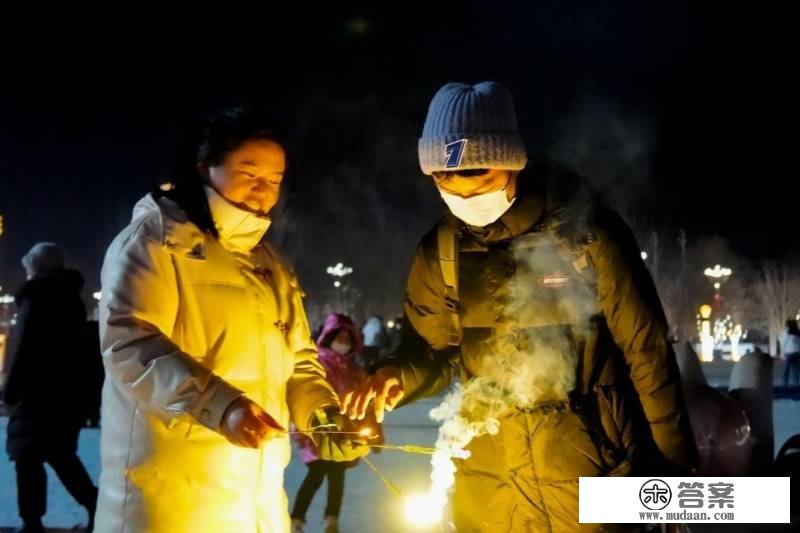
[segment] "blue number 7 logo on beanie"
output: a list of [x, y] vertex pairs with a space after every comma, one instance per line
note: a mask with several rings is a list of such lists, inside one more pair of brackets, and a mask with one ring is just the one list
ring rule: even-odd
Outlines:
[[445, 168], [455, 168], [460, 166], [465, 146], [467, 142], [467, 139], [461, 139], [445, 145]]

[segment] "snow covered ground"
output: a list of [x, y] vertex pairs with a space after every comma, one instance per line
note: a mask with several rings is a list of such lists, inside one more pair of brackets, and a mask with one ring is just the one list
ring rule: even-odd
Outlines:
[[[372, 532], [391, 533], [411, 530], [399, 514], [401, 503], [365, 465], [360, 465], [347, 473], [345, 500], [341, 518], [341, 532]], [[429, 410], [437, 404], [437, 400], [425, 400], [389, 414], [386, 425], [387, 443], [399, 443], [434, 444], [438, 428], [427, 417]], [[428, 485], [429, 466], [427, 457], [389, 451], [369, 457], [386, 477], [406, 494], [424, 491]], [[44, 519], [45, 526], [69, 528], [85, 522], [85, 514], [66, 492], [49, 467], [48, 512]], [[5, 453], [0, 453], [0, 527], [13, 527], [18, 525], [15, 478], [13, 464], [9, 462]], [[790, 435], [800, 433], [800, 401], [779, 399], [774, 402], [775, 438], [776, 451]], [[95, 481], [99, 473], [99, 430], [84, 430], [81, 435], [79, 453]], [[286, 489], [292, 502], [306, 472], [304, 465], [295, 456], [286, 472]], [[309, 510], [307, 532], [322, 531], [322, 517], [324, 506], [325, 486], [323, 486]], [[706, 369], [711, 382], [725, 381], [730, 369], [722, 367]], [[4, 446], [7, 418], [0, 416], [0, 445]]]

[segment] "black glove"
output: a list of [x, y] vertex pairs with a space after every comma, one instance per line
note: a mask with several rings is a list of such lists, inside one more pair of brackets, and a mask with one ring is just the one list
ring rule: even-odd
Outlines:
[[[340, 414], [337, 408], [332, 408], [325, 411], [318, 410], [316, 415], [317, 421], [315, 425], [317, 429], [311, 433], [311, 437], [314, 442], [320, 459], [329, 461], [344, 462], [349, 462], [365, 456], [369, 453], [369, 448], [366, 444], [366, 438], [358, 435], [358, 429], [350, 419]], [[334, 432], [349, 432], [343, 434]]]

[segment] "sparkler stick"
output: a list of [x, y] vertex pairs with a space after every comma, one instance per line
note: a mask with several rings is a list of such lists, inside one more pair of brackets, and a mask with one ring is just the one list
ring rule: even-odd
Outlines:
[[408, 453], [416, 454], [431, 455], [435, 452], [435, 448], [416, 445], [402, 445], [380, 444], [369, 444], [370, 447], [390, 450], [401, 451]]
[[[374, 448], [406, 452], [404, 453], [427, 455], [433, 455], [437, 450], [433, 447], [411, 444], [402, 445], [380, 444], [356, 443]], [[311, 435], [315, 434], [342, 435], [355, 435], [369, 439], [376, 438], [379, 436], [368, 434], [366, 430], [356, 431], [334, 431], [324, 430], [304, 431], [294, 430], [292, 431], [285, 431], [286, 434], [292, 434]], [[469, 453], [464, 450], [458, 450], [451, 456], [461, 459], [465, 459], [469, 457]]]
[[377, 468], [374, 464], [365, 457], [362, 458], [365, 463], [375, 474], [384, 484], [390, 492], [391, 492], [396, 496], [401, 497], [402, 495], [398, 488], [390, 482]]
[[314, 435], [325, 434], [333, 434], [356, 435], [368, 438], [373, 438], [375, 437], [370, 437], [359, 431], [305, 431], [294, 430], [290, 431], [285, 431], [282, 433], [289, 434]]
[[[415, 454], [432, 455], [436, 452], [436, 448], [431, 447], [408, 444], [410, 445], [368, 444], [372, 448], [376, 448], [392, 450]], [[454, 458], [465, 459], [469, 457], [469, 453], [465, 450], [458, 450], [451, 454]]]

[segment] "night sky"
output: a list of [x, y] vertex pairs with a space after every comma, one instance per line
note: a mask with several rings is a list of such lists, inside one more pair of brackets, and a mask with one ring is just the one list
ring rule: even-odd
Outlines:
[[503, 81], [515, 95], [520, 122], [530, 153], [554, 157], [578, 169], [624, 211], [671, 237], [684, 227], [690, 239], [718, 234], [748, 260], [781, 259], [796, 251], [800, 196], [790, 143], [797, 133], [783, 136], [797, 92], [780, 79], [790, 68], [786, 15], [733, 8], [699, 8], [686, 2], [464, 2], [419, 6], [399, 1], [388, 8], [306, 7], [296, 12], [268, 7], [249, 12], [218, 9], [201, 12], [94, 12], [97, 21], [71, 13], [75, 21], [50, 13], [46, 20], [7, 13], [3, 22], [0, 94], [0, 212], [5, 218], [6, 233], [0, 238], [0, 284], [8, 291], [23, 281], [19, 259], [36, 240], [52, 240], [64, 246], [71, 263], [86, 274], [88, 291], [99, 289], [99, 269], [106, 246], [129, 219], [132, 206], [154, 184], [167, 180], [171, 154], [190, 121], [219, 107], [249, 103], [270, 106], [289, 126], [299, 164], [291, 206], [277, 220], [274, 235], [296, 263], [306, 289], [313, 297], [326, 282], [323, 266], [340, 261], [356, 266], [355, 282], [382, 313], [399, 307], [408, 261], [420, 236], [432, 225], [440, 208], [433, 185], [418, 171], [416, 145], [430, 97], [445, 81]]

